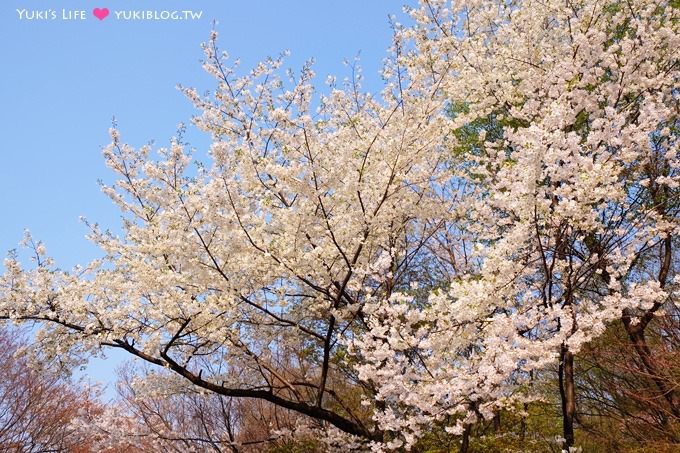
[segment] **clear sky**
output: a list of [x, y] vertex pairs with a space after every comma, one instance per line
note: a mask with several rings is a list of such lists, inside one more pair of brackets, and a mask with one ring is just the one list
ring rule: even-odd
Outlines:
[[[202, 72], [200, 43], [208, 38], [213, 19], [217, 21], [221, 48], [241, 60], [244, 72], [261, 59], [287, 49], [292, 52], [286, 66], [297, 70], [305, 60], [313, 56], [319, 84], [331, 73], [340, 79], [349, 73], [342, 60], [354, 58], [360, 51], [367, 89], [380, 89], [379, 69], [391, 40], [387, 14], [400, 14], [403, 1], [367, 0], [324, 1], [320, 0], [96, 0], [1, 0], [0, 5], [0, 158], [0, 252], [15, 248], [26, 228], [43, 241], [62, 269], [85, 263], [99, 255], [97, 250], [85, 240], [86, 228], [78, 221], [79, 215], [112, 228], [119, 224], [119, 212], [99, 190], [97, 180], [111, 181], [112, 176], [103, 163], [100, 148], [107, 143], [112, 116], [116, 116], [123, 140], [136, 146], [152, 141], [164, 147], [180, 122], [189, 123], [195, 109], [176, 89], [177, 84], [196, 87], [201, 92], [214, 88], [212, 79]], [[105, 361], [93, 360], [86, 373], [94, 379], [109, 383], [119, 359], [115, 354]], [[143, 10], [163, 17], [165, 11], [203, 11], [200, 19], [178, 20], [134, 19], [129, 12]], [[190, 126], [184, 139], [199, 149], [205, 149], [209, 139]], [[93, 8], [108, 8], [109, 15], [102, 20], [93, 16]]]

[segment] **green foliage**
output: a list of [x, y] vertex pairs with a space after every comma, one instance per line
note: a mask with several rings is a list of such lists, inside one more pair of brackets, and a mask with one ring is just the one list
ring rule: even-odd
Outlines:
[[[513, 127], [512, 122], [507, 120], [503, 121], [499, 120], [497, 114], [493, 113], [483, 118], [477, 118], [469, 122], [463, 126], [453, 131], [453, 134], [457, 142], [453, 149], [453, 153], [455, 157], [461, 157], [472, 154], [478, 156], [484, 151], [484, 141], [493, 142], [502, 139], [504, 127]], [[451, 104], [449, 108], [449, 115], [454, 118], [461, 114], [468, 113], [469, 109], [467, 105], [461, 104]], [[486, 135], [482, 141], [481, 131], [484, 131]]]
[[271, 447], [263, 452], [265, 453], [321, 453], [324, 451], [319, 442], [313, 439], [307, 439], [305, 440], [299, 440], [288, 442], [284, 444]]

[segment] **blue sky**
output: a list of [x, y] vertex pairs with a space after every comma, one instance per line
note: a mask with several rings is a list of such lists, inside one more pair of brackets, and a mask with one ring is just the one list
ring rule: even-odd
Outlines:
[[[347, 0], [340, 2], [304, 0], [275, 1], [127, 0], [66, 0], [45, 2], [40, 0], [2, 0], [0, 7], [0, 55], [4, 66], [0, 76], [0, 201], [0, 252], [12, 249], [21, 240], [25, 227], [43, 241], [62, 269], [98, 257], [98, 251], [85, 240], [86, 228], [78, 221], [79, 215], [112, 228], [119, 224], [119, 212], [99, 190], [97, 180], [112, 180], [101, 158], [101, 147], [107, 144], [112, 117], [116, 116], [123, 140], [137, 146], [152, 141], [164, 147], [181, 121], [189, 124], [194, 108], [176, 89], [177, 84], [196, 87], [201, 92], [214, 88], [212, 79], [202, 71], [200, 43], [208, 38], [213, 19], [217, 21], [221, 48], [240, 60], [244, 71], [267, 56], [289, 49], [292, 53], [285, 67], [298, 68], [312, 56], [320, 85], [329, 73], [342, 78], [349, 73], [342, 60], [354, 58], [360, 51], [367, 89], [380, 89], [379, 67], [390, 43], [389, 13], [400, 13], [403, 1]], [[201, 19], [180, 21], [118, 20], [115, 13], [132, 10], [185, 10], [202, 11]], [[119, 358], [115, 354], [107, 360], [93, 360], [86, 373], [94, 379], [110, 383]], [[189, 126], [185, 139], [200, 150], [206, 148], [209, 138]], [[109, 8], [110, 15], [101, 21], [91, 15], [93, 8]], [[85, 10], [85, 20], [63, 20], [63, 8], [73, 17]]]

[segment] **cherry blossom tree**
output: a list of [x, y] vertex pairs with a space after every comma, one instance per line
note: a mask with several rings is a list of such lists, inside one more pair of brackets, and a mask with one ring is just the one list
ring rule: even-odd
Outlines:
[[[644, 338], [644, 328], [665, 304], [677, 301], [677, 252], [679, 193], [678, 124], [678, 5], [662, 1], [606, 2], [459, 2], [427, 1], [411, 12], [419, 26], [404, 29], [404, 36], [414, 41], [416, 50], [407, 59], [419, 78], [440, 78], [442, 95], [450, 100], [459, 137], [467, 138], [462, 175], [474, 189], [461, 205], [464, 228], [476, 241], [475, 266], [443, 290], [433, 292], [424, 310], [410, 299], [380, 301], [371, 325], [374, 335], [357, 339], [361, 348], [371, 351], [373, 360], [361, 367], [365, 380], [385, 375], [380, 396], [398, 402], [383, 413], [392, 430], [413, 430], [420, 416], [422, 426], [447, 414], [462, 414], [454, 431], [464, 434], [467, 426], [482, 418], [490, 418], [495, 409], [527, 397], [526, 384], [532, 370], [542, 369], [549, 361], [558, 360], [565, 451], [573, 447], [576, 404], [573, 355], [612, 320], [622, 319], [649, 375], [660, 376]], [[661, 378], [654, 381], [673, 412], [678, 407], [674, 392]], [[425, 361], [410, 359], [415, 353]]]
[[356, 392], [375, 394], [370, 382], [358, 379], [344, 340], [366, 332], [363, 307], [372, 299], [383, 298], [422, 275], [436, 282], [446, 277], [451, 268], [429, 251], [447, 223], [456, 200], [454, 181], [445, 155], [450, 119], [443, 113], [445, 102], [428, 83], [400, 85], [398, 76], [390, 76], [381, 96], [362, 92], [358, 69], [341, 85], [330, 79], [325, 93], [314, 92], [311, 64], [282, 80], [277, 72], [283, 60], [271, 58], [240, 78], [217, 48], [215, 32], [206, 47], [205, 69], [219, 81], [216, 91], [206, 99], [192, 89], [182, 90], [203, 113], [194, 122], [212, 136], [209, 165], [191, 166], [191, 152], [178, 138], [154, 156], [148, 146], [137, 150], [123, 143], [117, 130], [111, 129], [112, 144], [103, 151], [107, 163], [120, 180], [103, 189], [125, 214], [122, 237], [91, 224], [90, 239], [103, 250], [105, 257], [69, 272], [58, 269], [46, 255], [44, 245], [28, 236], [25, 241], [35, 260], [34, 268], [25, 268], [14, 254], [5, 261], [0, 310], [5, 319], [41, 322], [35, 345], [46, 358], [58, 357], [74, 365], [104, 347], [121, 349], [149, 363], [167, 368], [198, 388], [226, 397], [260, 399], [362, 439], [381, 441], [383, 434], [367, 407], [360, 406]]

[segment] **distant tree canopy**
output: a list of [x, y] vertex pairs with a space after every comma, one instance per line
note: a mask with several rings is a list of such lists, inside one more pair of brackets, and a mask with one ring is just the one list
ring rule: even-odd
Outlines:
[[0, 450], [10, 452], [19, 452], [26, 453], [80, 451], [86, 452], [86, 441], [78, 435], [77, 430], [71, 425], [71, 421], [82, 413], [96, 411], [99, 407], [91, 399], [93, 395], [88, 392], [68, 383], [49, 371], [31, 368], [26, 358], [16, 356], [26, 342], [19, 333], [13, 330], [0, 329], [0, 336], [0, 422]]

